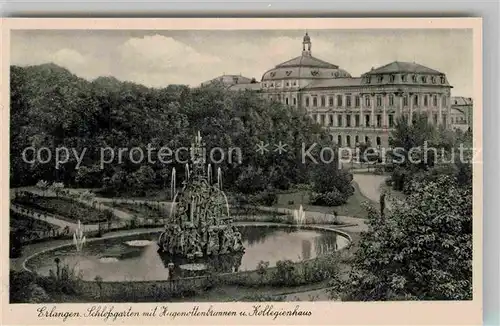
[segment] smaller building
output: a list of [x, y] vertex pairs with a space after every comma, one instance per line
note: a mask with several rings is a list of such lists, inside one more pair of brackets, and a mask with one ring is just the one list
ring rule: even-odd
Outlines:
[[459, 129], [464, 131], [471, 130], [473, 125], [473, 117], [472, 119], [473, 111], [473, 102], [472, 98], [456, 96], [451, 98], [451, 125], [453, 129]]
[[243, 85], [254, 84], [258, 82], [254, 79], [256, 78], [251, 78], [245, 77], [240, 74], [241, 75], [222, 75], [220, 76], [205, 82], [201, 83], [201, 86], [218, 85], [219, 85], [225, 88], [228, 88], [235, 85]]

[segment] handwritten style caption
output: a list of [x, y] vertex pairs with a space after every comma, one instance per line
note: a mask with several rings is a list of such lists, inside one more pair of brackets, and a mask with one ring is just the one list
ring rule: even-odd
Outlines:
[[279, 307], [269, 304], [255, 304], [248, 308], [248, 310], [230, 310], [218, 309], [212, 305], [207, 308], [202, 308], [196, 305], [189, 309], [175, 310], [171, 310], [169, 306], [163, 305], [156, 306], [148, 310], [140, 310], [131, 306], [125, 309], [118, 309], [113, 305], [93, 305], [84, 310], [66, 310], [58, 309], [56, 305], [50, 306], [42, 306], [37, 309], [37, 317], [43, 319], [56, 319], [65, 322], [71, 319], [92, 319], [99, 318], [105, 321], [118, 321], [130, 318], [169, 318], [173, 320], [178, 318], [189, 317], [266, 317], [274, 320], [280, 317], [310, 317], [313, 312], [306, 310], [301, 310], [299, 304], [289, 308], [285, 307]]

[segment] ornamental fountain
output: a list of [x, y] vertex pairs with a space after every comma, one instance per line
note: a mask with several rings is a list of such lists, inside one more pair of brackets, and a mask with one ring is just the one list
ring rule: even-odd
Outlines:
[[212, 184], [212, 165], [205, 166], [203, 154], [203, 144], [199, 131], [191, 148], [191, 164], [186, 164], [184, 181], [182, 190], [177, 192], [175, 184], [176, 173], [174, 168], [172, 172], [171, 185], [171, 195], [173, 199], [170, 214], [166, 222], [165, 228], [158, 238], [159, 251], [170, 255], [189, 259], [243, 252], [244, 250], [241, 234], [233, 224], [233, 220], [230, 215], [228, 202], [225, 194], [222, 190], [222, 180], [221, 169], [217, 168], [217, 181]]

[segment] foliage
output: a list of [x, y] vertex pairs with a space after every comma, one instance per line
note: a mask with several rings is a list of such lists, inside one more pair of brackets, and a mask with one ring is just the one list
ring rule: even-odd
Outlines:
[[[157, 159], [159, 148], [167, 147], [174, 151], [182, 147], [189, 147], [196, 132], [200, 131], [204, 138], [207, 155], [216, 147], [224, 149], [226, 156], [219, 165], [223, 173], [225, 189], [256, 193], [268, 189], [286, 189], [295, 184], [309, 182], [310, 162], [302, 163], [300, 149], [302, 145], [309, 146], [314, 143], [328, 142], [328, 135], [320, 126], [312, 122], [305, 110], [267, 101], [250, 91], [235, 92], [215, 87], [189, 88], [185, 86], [172, 85], [164, 88], [149, 88], [128, 82], [121, 82], [113, 78], [101, 77], [89, 82], [54, 64], [25, 67], [11, 66], [11, 139], [10, 143], [11, 163], [11, 187], [32, 185], [38, 180], [56, 180], [70, 187], [103, 187], [106, 192], [117, 195], [141, 195], [151, 190], [164, 189], [166, 184], [165, 166]], [[22, 151], [29, 146], [52, 149], [59, 147], [73, 148], [80, 155], [84, 149], [108, 149], [103, 157], [112, 163], [100, 166], [100, 150], [91, 150], [86, 152], [78, 169], [76, 156], [71, 154], [68, 161], [56, 169], [54, 164], [26, 163], [22, 160]], [[145, 160], [135, 164], [137, 157], [127, 152], [119, 154], [118, 149], [139, 147], [147, 155], [150, 143], [152, 162]], [[271, 149], [280, 141], [287, 145], [287, 152], [280, 155]], [[176, 168], [180, 185], [185, 165], [174, 162], [170, 166]], [[261, 142], [269, 145], [269, 151], [262, 154], [255, 151], [255, 145]], [[181, 151], [180, 160], [185, 160], [189, 153]], [[230, 149], [239, 149], [241, 153], [241, 163], [237, 151], [229, 152]], [[111, 148], [116, 155], [111, 156]]]
[[472, 154], [470, 150], [462, 151], [472, 146], [472, 132], [452, 131], [429, 123], [426, 115], [416, 114], [413, 124], [409, 124], [405, 119], [398, 120], [395, 128], [391, 135], [391, 146], [395, 148], [388, 154], [395, 166], [391, 177], [393, 189], [409, 194], [415, 191], [415, 185], [425, 180], [434, 180], [441, 175], [449, 175], [459, 177], [459, 182], [463, 185], [467, 184], [472, 177], [472, 167], [471, 162]]
[[378, 211], [370, 207], [369, 222], [370, 228], [367, 233], [362, 234], [349, 279], [346, 283], [340, 285], [337, 293], [343, 293], [343, 300], [369, 301], [376, 300], [472, 300], [472, 185], [460, 186], [455, 177], [442, 176], [430, 181], [424, 180], [403, 203], [394, 203], [394, 207], [382, 219]]

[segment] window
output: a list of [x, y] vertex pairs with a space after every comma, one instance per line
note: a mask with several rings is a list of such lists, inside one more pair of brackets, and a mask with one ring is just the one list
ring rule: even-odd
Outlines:
[[330, 141], [332, 141], [333, 143], [334, 137], [333, 135], [329, 135]]
[[427, 107], [428, 105], [428, 95], [424, 95], [424, 107]]
[[346, 143], [347, 147], [351, 147], [351, 144], [350, 135], [347, 135], [346, 138]]
[[404, 95], [403, 98], [403, 106], [407, 107], [408, 105], [408, 95]]
[[421, 79], [423, 83], [427, 83], [427, 76], [422, 76]]
[[317, 116], [318, 115], [314, 114], [312, 116], [313, 121], [316, 122], [317, 122]]
[[293, 86], [296, 86], [297, 84], [297, 82], [295, 80], [293, 83]]
[[447, 104], [446, 97], [443, 96], [442, 99], [442, 106], [445, 107], [446, 107], [446, 102]]
[[381, 127], [382, 123], [382, 116], [380, 115], [376, 115], [376, 123], [377, 127]]
[[368, 115], [365, 115], [365, 126], [368, 127], [370, 126], [370, 115], [366, 114]]
[[381, 144], [381, 139], [378, 135], [376, 138], [376, 142], [377, 146], [380, 146]]
[[334, 100], [333, 96], [330, 96], [329, 99], [329, 106], [332, 107], [334, 106]]
[[338, 145], [341, 146], [342, 144], [342, 136], [340, 135], [338, 135], [337, 140]]
[[396, 76], [394, 75], [390, 75], [390, 82], [395, 82], [395, 78]]
[[383, 80], [383, 75], [379, 75], [378, 77], [378, 81], [380, 84]]
[[359, 135], [356, 135], [355, 138], [355, 145], [357, 146], [359, 143]]
[[370, 107], [371, 105], [371, 103], [370, 96], [366, 96], [365, 99], [365, 105], [366, 107]]
[[267, 83], [264, 83], [264, 88], [268, 87], [267, 86]]
[[334, 115], [332, 114], [330, 115], [329, 116], [329, 122], [330, 126], [333, 126], [334, 124]]
[[351, 115], [347, 114], [346, 117], [346, 127], [351, 127]]
[[355, 126], [358, 127], [360, 126], [360, 116], [359, 114], [355, 114]]
[[388, 122], [389, 128], [395, 127], [394, 126], [394, 115], [390, 114], [388, 116]]
[[435, 84], [436, 82], [436, 77], [434, 76], [432, 76], [431, 79], [432, 84]]
[[446, 78], [443, 76], [440, 77], [441, 84], [445, 84], [446, 82]]
[[351, 107], [351, 97], [352, 96], [348, 95], [346, 97], [346, 105], [347, 107]]
[[289, 103], [289, 99], [287, 98], [285, 98], [285, 102], [287, 106]]
[[306, 107], [309, 107], [310, 103], [309, 97], [306, 96], [305, 99], [305, 103]]
[[433, 106], [436, 107], [437, 105], [437, 95], [433, 95]]
[[389, 106], [394, 106], [394, 96], [395, 95], [391, 94], [389, 96]]
[[296, 98], [293, 98], [293, 105], [296, 105], [297, 101]]
[[337, 117], [337, 126], [342, 127], [342, 115], [339, 114]]
[[369, 84], [371, 83], [371, 76], [367, 76], [366, 79], [366, 83]]
[[418, 106], [419, 104], [419, 100], [418, 95], [416, 95], [414, 96], [414, 100], [413, 102], [414, 106]]
[[415, 84], [417, 81], [417, 76], [416, 75], [412, 75], [412, 80]]
[[326, 100], [325, 96], [321, 96], [321, 106], [324, 107], [326, 106]]
[[381, 97], [380, 95], [376, 97], [376, 101], [377, 107], [381, 107], [382, 105], [382, 95]]
[[445, 127], [447, 126], [447, 118], [446, 114], [443, 113], [442, 116], [442, 122]]
[[365, 136], [365, 142], [368, 146], [370, 144], [370, 140], [368, 136]]
[[355, 107], [360, 107], [360, 96], [355, 96]]
[[326, 115], [322, 114], [321, 113], [320, 118], [321, 125], [326, 125], [325, 120], [325, 116]]
[[407, 82], [407, 74], [406, 76], [405, 74], [401, 76], [403, 82]]
[[286, 82], [286, 87], [289, 87], [289, 82]]
[[342, 95], [337, 95], [337, 106], [339, 107], [343, 106]]
[[434, 118], [433, 121], [434, 119], [434, 124], [437, 124], [438, 122], [438, 114], [434, 114]]
[[317, 97], [313, 97], [313, 106], [316, 107], [317, 107], [318, 104]]

